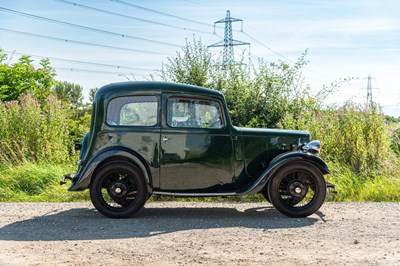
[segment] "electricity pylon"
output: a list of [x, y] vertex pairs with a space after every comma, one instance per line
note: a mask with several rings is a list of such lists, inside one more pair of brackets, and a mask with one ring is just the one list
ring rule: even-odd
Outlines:
[[229, 65], [233, 63], [234, 61], [234, 51], [233, 46], [244, 45], [249, 45], [250, 47], [250, 43], [245, 42], [236, 40], [233, 39], [232, 26], [232, 22], [241, 22], [241, 29], [243, 32], [243, 20], [241, 19], [233, 18], [230, 16], [230, 12], [231, 11], [227, 10], [226, 17], [223, 19], [214, 22], [214, 34], [215, 32], [215, 25], [219, 23], [225, 23], [225, 25], [224, 40], [222, 40], [214, 44], [208, 46], [208, 48], [213, 47], [223, 47], [223, 65]]
[[372, 92], [372, 86], [371, 79], [372, 79], [370, 75], [369, 75], [367, 79], [368, 79], [367, 86], [367, 105], [370, 109], [373, 105]]

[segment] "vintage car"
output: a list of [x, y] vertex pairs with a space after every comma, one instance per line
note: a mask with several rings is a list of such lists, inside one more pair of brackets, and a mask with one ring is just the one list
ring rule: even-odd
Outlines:
[[239, 196], [260, 193], [279, 211], [290, 217], [305, 217], [317, 211], [323, 203], [330, 188], [335, 189], [334, 185], [327, 183], [323, 177], [330, 172], [326, 163], [317, 156], [321, 146], [319, 141], [310, 141], [310, 133], [302, 131], [244, 128], [232, 126], [224, 95], [218, 91], [200, 87], [181, 84], [160, 82], [126, 82], [107, 85], [99, 89], [94, 98], [92, 118], [90, 129], [85, 135], [81, 143], [76, 143], [75, 148], [80, 150], [79, 167], [77, 173], [65, 175], [62, 179], [62, 185], [67, 178], [73, 181], [68, 191], [78, 191], [89, 189], [92, 202], [96, 209], [107, 217], [122, 218], [130, 217], [141, 209], [152, 194], [179, 197], [200, 197]]

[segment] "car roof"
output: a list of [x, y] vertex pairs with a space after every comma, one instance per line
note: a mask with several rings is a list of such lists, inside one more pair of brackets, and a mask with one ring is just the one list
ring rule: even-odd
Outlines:
[[185, 84], [168, 82], [152, 81], [130, 81], [128, 82], [124, 82], [112, 83], [104, 86], [99, 89], [96, 93], [95, 97], [95, 101], [99, 100], [99, 98], [108, 98], [112, 94], [128, 94], [131, 92], [170, 92], [179, 93], [200, 94], [221, 97], [224, 95], [218, 91], [202, 87]]

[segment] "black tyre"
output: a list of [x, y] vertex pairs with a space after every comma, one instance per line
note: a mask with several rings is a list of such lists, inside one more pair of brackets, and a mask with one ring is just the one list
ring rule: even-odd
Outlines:
[[324, 202], [326, 195], [326, 184], [323, 175], [320, 170], [310, 163], [303, 162], [299, 162], [284, 166], [278, 170], [269, 183], [268, 191], [269, 199], [276, 209], [282, 213], [290, 217], [306, 217], [316, 212]]
[[127, 162], [111, 162], [101, 167], [96, 173], [90, 188], [90, 195], [92, 203], [99, 212], [108, 217], [113, 218], [126, 218], [130, 217], [140, 210], [146, 202], [148, 195], [143, 175], [139, 168]]

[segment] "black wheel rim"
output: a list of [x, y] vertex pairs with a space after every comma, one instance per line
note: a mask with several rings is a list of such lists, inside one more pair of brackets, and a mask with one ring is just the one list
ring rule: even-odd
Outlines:
[[306, 171], [296, 170], [297, 171], [290, 172], [283, 176], [279, 184], [279, 192], [280, 200], [287, 206], [293, 208], [304, 208], [312, 204], [312, 203], [317, 197], [318, 192], [315, 177], [311, 174]]
[[138, 194], [137, 185], [133, 176], [126, 172], [122, 171], [114, 171], [109, 173], [103, 177], [100, 186], [100, 197], [103, 203], [109, 207], [115, 209], [123, 209], [133, 205], [136, 199]]

